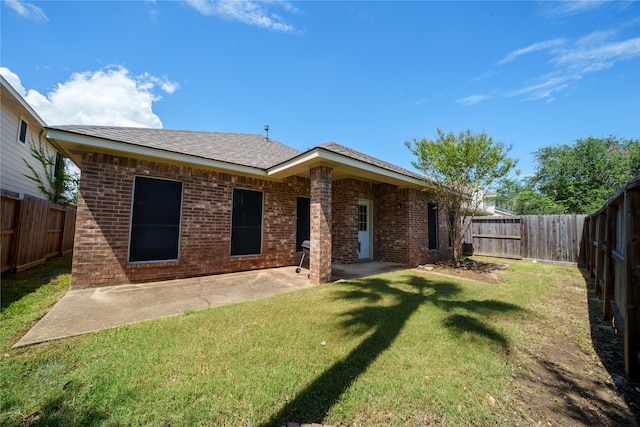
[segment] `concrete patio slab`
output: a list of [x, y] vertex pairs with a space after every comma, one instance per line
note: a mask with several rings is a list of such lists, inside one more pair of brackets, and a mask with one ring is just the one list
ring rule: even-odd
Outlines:
[[[83, 289], [72, 289], [26, 334], [12, 347], [14, 348], [86, 333], [117, 326], [183, 313], [187, 311], [196, 310], [255, 299], [312, 286], [307, 277], [308, 271], [304, 269], [300, 274], [295, 273], [296, 266], [279, 268], [155, 282]], [[405, 266], [393, 263], [369, 262], [350, 265], [333, 264], [333, 280], [358, 278], [404, 268]]]

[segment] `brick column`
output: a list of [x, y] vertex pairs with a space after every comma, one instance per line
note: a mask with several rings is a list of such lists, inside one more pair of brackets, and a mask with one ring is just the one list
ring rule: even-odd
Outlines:
[[311, 229], [310, 236], [310, 281], [315, 284], [330, 282], [332, 272], [331, 268], [332, 248], [331, 223], [332, 188], [332, 168], [324, 166], [318, 166], [310, 170], [310, 191], [311, 195], [310, 220]]

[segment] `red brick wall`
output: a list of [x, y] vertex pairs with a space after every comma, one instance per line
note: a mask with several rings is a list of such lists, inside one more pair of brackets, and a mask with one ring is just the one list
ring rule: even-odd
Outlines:
[[[374, 230], [376, 229], [375, 198], [375, 192], [373, 184], [349, 178], [334, 181], [332, 194], [333, 200], [333, 208], [332, 213], [333, 217], [332, 230], [333, 251], [332, 256], [334, 262], [348, 264], [358, 262], [358, 199], [364, 199], [374, 201], [372, 208]], [[373, 255], [375, 258], [376, 248], [376, 237], [374, 233], [373, 238]]]
[[[297, 196], [310, 196], [308, 179], [293, 177], [280, 183], [148, 161], [98, 154], [85, 154], [83, 160], [74, 249], [72, 285], [78, 287], [169, 279], [298, 264], [300, 257], [295, 251]], [[133, 179], [135, 175], [178, 180], [184, 182], [179, 261], [175, 262], [136, 264], [127, 263]], [[231, 204], [233, 187], [264, 191], [262, 256], [230, 257]]]
[[310, 279], [312, 283], [323, 283], [331, 281], [332, 243], [332, 169], [324, 166], [321, 166], [310, 169], [310, 191], [311, 195], [310, 218], [310, 241], [311, 245], [310, 250]]
[[346, 264], [358, 262], [358, 199], [366, 199], [373, 201], [373, 248], [372, 259], [377, 260], [401, 263], [409, 266], [430, 263], [450, 258], [451, 254], [448, 248], [448, 240], [446, 228], [446, 213], [439, 212], [438, 249], [428, 251], [428, 204], [432, 198], [427, 192], [416, 189], [402, 189], [390, 184], [374, 184], [348, 178], [333, 182], [333, 214], [332, 231], [333, 261]]
[[380, 260], [405, 264], [409, 263], [410, 211], [407, 196], [407, 189], [398, 189], [395, 185], [381, 184], [376, 186], [375, 219], [374, 231], [376, 236], [375, 260]]
[[441, 261], [451, 258], [451, 251], [448, 247], [448, 237], [447, 224], [448, 214], [445, 210], [439, 209], [437, 216], [438, 221], [437, 244], [437, 249], [433, 250], [428, 250], [428, 203], [435, 203], [432, 196], [428, 192], [412, 189], [409, 192], [410, 220], [409, 218], [410, 229], [409, 258], [408, 265], [413, 266]]
[[[311, 197], [310, 179], [293, 177], [279, 183], [187, 167], [99, 154], [85, 154], [83, 160], [74, 249], [72, 285], [78, 287], [169, 279], [298, 264], [300, 257], [295, 251], [297, 196]], [[329, 212], [321, 211], [330, 231], [318, 235], [327, 236], [332, 245], [324, 245], [318, 261], [323, 263], [318, 269], [319, 281], [326, 281], [327, 262], [357, 263], [358, 199], [371, 200], [373, 213], [373, 259], [403, 263], [412, 266], [450, 258], [446, 228], [447, 212], [439, 212], [439, 233], [438, 250], [428, 251], [427, 204], [431, 197], [424, 191], [398, 188], [387, 184], [374, 184], [348, 178], [334, 182], [319, 172], [323, 185], [329, 184], [329, 193], [316, 196], [331, 199]], [[183, 182], [183, 201], [179, 260], [175, 262], [127, 264], [133, 180], [135, 175], [178, 180]], [[230, 257], [231, 209], [233, 187], [264, 191], [264, 208], [262, 256]]]

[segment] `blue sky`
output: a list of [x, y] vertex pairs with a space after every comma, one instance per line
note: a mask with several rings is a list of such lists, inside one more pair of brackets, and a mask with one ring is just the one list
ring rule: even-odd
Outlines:
[[270, 137], [302, 151], [330, 140], [410, 169], [413, 156], [403, 143], [411, 138], [436, 137], [436, 130], [484, 132], [512, 147], [511, 156], [520, 159], [518, 166], [524, 174], [534, 173], [534, 150], [592, 136], [640, 137], [640, 3], [627, 1], [518, 2], [247, 1], [35, 1], [1, 0], [0, 71], [49, 124], [102, 124], [262, 134], [265, 123], [270, 126]]

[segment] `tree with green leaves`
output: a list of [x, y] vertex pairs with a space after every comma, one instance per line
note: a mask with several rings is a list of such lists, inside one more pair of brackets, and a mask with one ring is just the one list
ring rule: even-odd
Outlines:
[[504, 179], [497, 191], [497, 203], [510, 208], [514, 214], [521, 215], [566, 214], [590, 214], [600, 209], [612, 195], [630, 179], [640, 174], [640, 141], [636, 139], [623, 139], [611, 137], [578, 139], [572, 146], [566, 144], [541, 148], [535, 152], [537, 165], [535, 174], [529, 177]]
[[411, 164], [426, 176], [425, 190], [432, 192], [440, 210], [448, 212], [451, 221], [447, 221], [449, 236], [452, 243], [454, 265], [459, 268], [462, 251], [462, 246], [465, 233], [470, 223], [467, 218], [474, 215], [483, 199], [473, 195], [482, 194], [498, 180], [504, 177], [515, 167], [516, 160], [507, 157], [511, 147], [505, 147], [503, 143], [495, 141], [485, 133], [474, 134], [469, 130], [461, 132], [456, 135], [452, 132], [444, 133], [441, 129], [437, 129], [437, 139], [423, 138], [419, 140], [406, 141], [405, 144], [418, 159]]
[[44, 172], [43, 176], [38, 172], [34, 166], [25, 159], [22, 159], [32, 174], [24, 176], [36, 183], [41, 193], [51, 202], [62, 205], [68, 205], [74, 203], [77, 196], [77, 190], [79, 178], [68, 171], [65, 158], [60, 155], [50, 154], [46, 149], [42, 141], [42, 132], [38, 138], [38, 142], [37, 146], [32, 140], [30, 143], [30, 152], [33, 158], [41, 165]]
[[630, 179], [640, 173], [640, 140], [622, 139], [611, 136], [603, 138], [590, 137], [583, 139], [578, 139], [574, 145], [561, 145], [541, 148], [534, 153], [538, 164], [532, 183], [538, 192], [563, 208], [567, 214], [590, 214], [600, 209], [612, 195]]
[[519, 172], [516, 172], [517, 177], [513, 178], [509, 177], [502, 180], [499, 187], [496, 190], [497, 195], [496, 200], [496, 204], [506, 208], [515, 215], [541, 215], [564, 214], [566, 210], [563, 206], [558, 205], [554, 200], [540, 193], [536, 190], [531, 177], [519, 178]]

